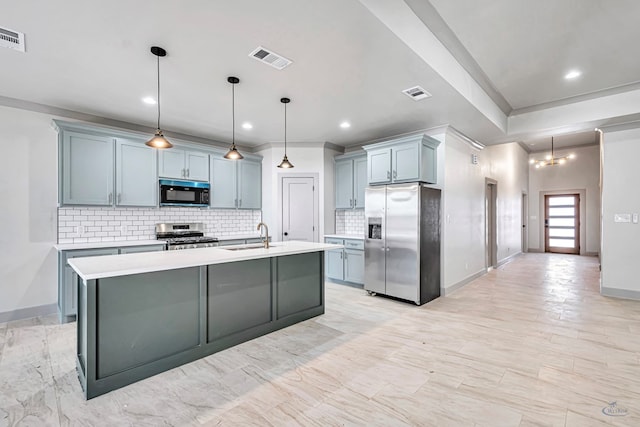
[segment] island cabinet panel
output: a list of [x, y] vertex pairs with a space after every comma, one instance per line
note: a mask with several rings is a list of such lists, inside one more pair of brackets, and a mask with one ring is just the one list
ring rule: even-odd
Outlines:
[[97, 350], [97, 379], [104, 378], [156, 360], [195, 348], [199, 345], [200, 305], [200, 269], [196, 267], [183, 269], [109, 278], [99, 280], [95, 288], [99, 296], [96, 306], [97, 310], [97, 333], [100, 338]]
[[210, 265], [208, 267], [207, 303], [208, 317], [208, 343], [232, 334], [246, 330], [253, 327], [269, 323], [272, 319], [271, 261], [266, 258], [249, 261], [245, 261], [240, 270], [237, 263]]
[[277, 258], [277, 319], [323, 305], [323, 280], [322, 261], [323, 253], [316, 253], [292, 255]]
[[[106, 275], [102, 278], [78, 279], [77, 372], [86, 398], [89, 399], [126, 385], [324, 313], [324, 299], [323, 250], [224, 262], [204, 263], [199, 266], [138, 273], [120, 276]], [[76, 260], [72, 266], [82, 272], [82, 260]], [[132, 260], [141, 254], [121, 255]], [[265, 249], [259, 248], [255, 254], [262, 254]], [[166, 259], [173, 254], [161, 254]]]

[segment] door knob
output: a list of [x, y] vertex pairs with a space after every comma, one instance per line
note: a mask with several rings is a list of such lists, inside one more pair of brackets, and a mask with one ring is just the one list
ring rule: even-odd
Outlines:
[[284, 232], [284, 236], [288, 236], [288, 232]]

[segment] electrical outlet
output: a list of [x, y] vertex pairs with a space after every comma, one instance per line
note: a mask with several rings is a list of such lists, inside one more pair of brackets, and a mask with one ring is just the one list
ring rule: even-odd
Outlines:
[[81, 225], [76, 227], [76, 233], [78, 236], [82, 236], [85, 232], [85, 227]]
[[127, 233], [127, 226], [125, 225], [121, 225], [120, 230], [120, 231], [122, 235], [126, 235]]

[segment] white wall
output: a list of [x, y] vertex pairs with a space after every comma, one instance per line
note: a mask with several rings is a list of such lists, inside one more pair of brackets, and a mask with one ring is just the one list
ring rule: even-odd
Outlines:
[[604, 132], [604, 150], [602, 204], [602, 227], [601, 290], [603, 294], [640, 299], [640, 224], [614, 222], [614, 214], [640, 214], [640, 197], [637, 184], [640, 183], [640, 168], [637, 163], [640, 156], [640, 128], [624, 130]]
[[[55, 304], [57, 300], [57, 255], [52, 246], [56, 243], [57, 173], [57, 134], [51, 126], [51, 116], [0, 106], [0, 151], [0, 198], [2, 205], [0, 212], [0, 223], [2, 227], [0, 238], [0, 314], [27, 308]], [[55, 311], [54, 307], [49, 307], [50, 313]]]
[[497, 181], [497, 207], [496, 216], [497, 238], [497, 257], [498, 263], [520, 252], [522, 248], [522, 211], [523, 207], [522, 194], [528, 193], [529, 183], [528, 153], [518, 143], [510, 143], [487, 147], [485, 151], [489, 158], [490, 164], [487, 176]]
[[[444, 168], [443, 197], [442, 246], [443, 268], [442, 286], [445, 294], [449, 293], [463, 285], [469, 280], [486, 272], [485, 227], [485, 179], [489, 178], [497, 181], [497, 258], [499, 263], [521, 251], [522, 191], [526, 192], [528, 185], [528, 173], [527, 154], [518, 144], [512, 143], [489, 147], [481, 151], [474, 148], [455, 133], [448, 131], [444, 137]], [[472, 154], [478, 155], [478, 164], [472, 164], [471, 159]]]
[[310, 143], [298, 144], [294, 143], [287, 146], [287, 155], [294, 167], [293, 169], [280, 169], [276, 166], [281, 162], [284, 150], [279, 144], [264, 149], [256, 153], [263, 156], [262, 172], [263, 176], [263, 218], [270, 228], [274, 241], [281, 240], [282, 219], [280, 194], [278, 186], [280, 176], [290, 174], [318, 174], [318, 194], [319, 208], [318, 212], [319, 218], [319, 241], [322, 241], [326, 229], [333, 233], [334, 223], [333, 157], [339, 153], [324, 147], [324, 143]]
[[[600, 246], [600, 191], [599, 186], [600, 160], [599, 147], [595, 145], [567, 150], [558, 150], [557, 155], [563, 155], [575, 152], [576, 158], [562, 165], [537, 169], [530, 164], [529, 199], [529, 251], [544, 252], [544, 194], [576, 193], [581, 194], [581, 201], [580, 205], [581, 213], [581, 254], [598, 254]], [[535, 159], [540, 159], [544, 153], [533, 153], [529, 157]]]

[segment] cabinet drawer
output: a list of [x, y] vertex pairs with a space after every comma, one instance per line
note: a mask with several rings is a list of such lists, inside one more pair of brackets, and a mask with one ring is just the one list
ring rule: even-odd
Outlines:
[[330, 238], [325, 238], [325, 243], [332, 244], [337, 244], [342, 245], [344, 241], [342, 239]]
[[345, 238], [344, 242], [344, 246], [349, 249], [364, 250], [364, 241], [362, 240], [346, 240]]

